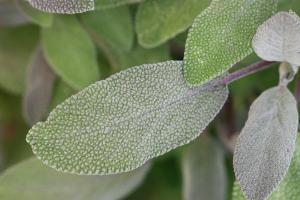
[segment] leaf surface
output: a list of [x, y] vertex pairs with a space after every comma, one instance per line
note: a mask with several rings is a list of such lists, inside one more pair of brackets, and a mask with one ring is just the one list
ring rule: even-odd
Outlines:
[[137, 3], [142, 1], [144, 0], [95, 0], [95, 8], [98, 9], [105, 9], [112, 8], [128, 4]]
[[17, 9], [13, 1], [0, 1], [0, 27], [13, 27], [26, 24], [29, 22], [28, 20], [22, 12], [21, 13], [19, 9]]
[[68, 99], [51, 112], [46, 122], [39, 123], [30, 130], [27, 139], [36, 155], [46, 164], [60, 171], [79, 174], [109, 174], [130, 171], [140, 166], [150, 159], [158, 156], [195, 139], [214, 118], [222, 107], [227, 98], [228, 92], [227, 88], [222, 86], [216, 87], [209, 85], [193, 89], [187, 86], [182, 74], [183, 62], [170, 61], [158, 64], [137, 66], [116, 74], [107, 79], [94, 84]]

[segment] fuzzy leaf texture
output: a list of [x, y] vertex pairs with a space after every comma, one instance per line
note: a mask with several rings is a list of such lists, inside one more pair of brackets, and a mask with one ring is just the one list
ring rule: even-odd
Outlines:
[[211, 0], [157, 0], [149, 0], [142, 2], [138, 9], [136, 19], [136, 31], [138, 36], [139, 42], [142, 46], [150, 48], [158, 46], [171, 38], [184, 31], [190, 26], [199, 13], [209, 6]]
[[94, 10], [94, 0], [27, 0], [31, 5], [33, 7], [42, 11], [52, 13], [72, 14], [85, 12], [88, 11]]
[[[299, 174], [300, 172], [300, 140], [298, 136], [296, 147], [288, 172], [283, 180], [280, 184], [278, 188], [274, 191], [268, 199], [269, 200], [298, 200], [300, 196], [300, 188], [299, 190], [300, 178]], [[233, 190], [233, 200], [246, 200], [246, 199], [243, 194], [239, 185], [238, 182], [235, 182]]]
[[259, 27], [255, 36], [252, 43], [255, 53], [261, 58], [268, 61], [273, 61], [286, 62], [296, 67], [300, 66], [300, 19], [295, 13], [291, 12], [279, 12], [266, 21], [266, 22]]
[[75, 89], [81, 89], [91, 84], [100, 79], [99, 71], [97, 61], [96, 49], [91, 39], [85, 30], [81, 26], [81, 25], [77, 20], [75, 16], [64, 16], [60, 15], [55, 17], [53, 25], [49, 28], [42, 28], [42, 43], [46, 59], [50, 65], [59, 76], [66, 82]]
[[234, 165], [235, 173], [243, 191], [249, 200], [264, 200], [271, 194], [281, 181], [285, 175], [290, 164], [293, 154], [295, 145], [298, 126], [298, 115], [296, 101], [294, 97], [286, 87], [274, 87], [264, 92], [251, 106], [248, 119], [239, 137], [235, 148], [234, 157]]
[[226, 191], [227, 179], [225, 165], [225, 157], [223, 152], [220, 146], [211, 138], [207, 136], [201, 136], [192, 143], [187, 150], [184, 155], [183, 160], [183, 188], [184, 200], [226, 200]]
[[10, 168], [0, 176], [0, 198], [4, 200], [14, 200], [18, 199], [27, 200], [67, 200], [71, 199], [82, 200], [117, 200], [125, 196], [139, 186], [149, 169], [149, 164], [129, 173], [124, 173], [119, 175], [101, 176], [77, 176], [59, 173], [52, 169], [44, 165], [36, 158], [30, 158]]
[[51, 112], [46, 122], [38, 124], [32, 128], [27, 136], [27, 140], [36, 155], [46, 164], [60, 171], [78, 174], [110, 174], [130, 171], [140, 166], [150, 159], [158, 156], [195, 139], [214, 118], [222, 107], [228, 96], [228, 90], [225, 86], [213, 87], [209, 85], [192, 89], [187, 86], [182, 74], [183, 62], [170, 61], [158, 64], [137, 66], [116, 74], [107, 79], [94, 84], [68, 99]]
[[259, 25], [269, 18], [276, 9], [278, 0], [213, 0], [210, 6], [196, 18], [190, 31], [188, 37], [186, 44], [185, 59], [185, 66], [184, 71], [187, 82], [191, 85], [200, 85], [222, 74], [229, 69], [236, 63], [244, 58], [252, 52], [251, 41]]

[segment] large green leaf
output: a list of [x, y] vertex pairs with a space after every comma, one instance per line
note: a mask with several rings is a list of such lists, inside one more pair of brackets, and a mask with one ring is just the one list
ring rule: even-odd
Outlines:
[[[282, 182], [276, 190], [272, 194], [268, 199], [269, 200], [298, 200], [300, 195], [300, 188], [299, 190], [300, 178], [299, 174], [300, 172], [300, 140], [299, 138], [297, 139], [296, 148], [288, 172]], [[243, 194], [239, 185], [238, 182], [235, 182], [233, 190], [233, 200], [244, 200], [246, 199]]]
[[259, 25], [269, 18], [276, 9], [278, 0], [213, 0], [210, 6], [196, 18], [192, 27], [189, 33], [186, 45], [185, 58], [185, 66], [184, 71], [187, 82], [191, 85], [200, 85], [222, 74], [226, 71], [233, 65], [248, 55], [252, 52], [251, 41]]
[[8, 169], [5, 173], [0, 176], [0, 198], [4, 200], [14, 200], [18, 199], [27, 200], [69, 200], [73, 199], [80, 200], [116, 200], [125, 196], [137, 187], [142, 181], [149, 168], [148, 164], [132, 172], [118, 175], [102, 176], [79, 176], [59, 173], [52, 169], [45, 166], [38, 160], [34, 158], [31, 158], [13, 167]]
[[48, 62], [58, 75], [71, 86], [76, 89], [80, 89], [85, 87], [96, 81], [100, 78], [97, 62], [96, 50], [89, 36], [81, 26], [77, 20], [75, 16], [64, 16], [60, 15], [55, 18], [53, 26], [49, 28], [42, 28], [42, 41], [46, 58]]
[[98, 9], [104, 9], [111, 8], [123, 5], [135, 3], [143, 1], [144, 0], [95, 0], [95, 8]]
[[134, 34], [131, 14], [129, 8], [126, 6], [116, 8], [107, 10], [99, 11], [95, 11], [83, 14], [81, 18], [89, 31], [93, 34], [95, 34], [102, 40], [108, 43], [112, 47], [128, 51], [130, 50], [133, 44], [134, 38]]
[[15, 28], [0, 28], [0, 87], [14, 94], [22, 94], [25, 88], [26, 69], [30, 59], [30, 56], [34, 48], [35, 48], [38, 37], [38, 28], [31, 26], [23, 26]]
[[205, 9], [209, 4], [212, 0], [151, 0], [147, 0], [139, 6], [136, 18], [136, 30], [140, 44], [145, 47], [154, 47], [159, 45], [171, 38], [184, 31], [190, 26], [199, 13]]
[[199, 199], [208, 200], [226, 200], [226, 187], [227, 183], [225, 165], [225, 157], [223, 151], [217, 143], [213, 139], [208, 136], [202, 136], [192, 144], [191, 144], [185, 153], [183, 159], [183, 179], [184, 187], [183, 194], [185, 200], [195, 200]]
[[247, 122], [240, 135], [235, 148], [234, 157], [234, 163], [235, 173], [242, 189], [249, 199], [253, 199], [262, 200], [268, 197], [274, 190], [283, 178], [287, 171], [294, 151], [298, 126], [298, 115], [296, 101], [294, 97], [286, 87], [278, 86], [265, 91], [251, 106]]
[[227, 98], [228, 92], [226, 87], [222, 86], [214, 87], [207, 85], [197, 88], [191, 89], [187, 86], [182, 74], [183, 62], [171, 61], [157, 64], [137, 66], [116, 74], [105, 80], [94, 84], [68, 99], [51, 112], [46, 122], [39, 123], [30, 130], [27, 139], [36, 155], [46, 164], [60, 171], [81, 174], [109, 174], [130, 171], [140, 166], [150, 159], [163, 154], [196, 138], [213, 119], [222, 107]]

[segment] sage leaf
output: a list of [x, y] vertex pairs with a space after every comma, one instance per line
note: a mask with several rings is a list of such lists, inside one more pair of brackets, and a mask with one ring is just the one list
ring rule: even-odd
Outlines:
[[46, 164], [60, 171], [79, 174], [110, 174], [130, 171], [140, 166], [150, 159], [158, 156], [195, 139], [214, 118], [222, 107], [228, 96], [228, 89], [224, 86], [213, 87], [209, 84], [198, 88], [191, 89], [187, 86], [182, 74], [183, 62], [171, 61], [157, 64], [137, 66], [113, 75], [108, 79], [95, 83], [68, 99], [51, 112], [46, 122], [39, 123], [30, 130], [26, 140], [32, 147], [34, 153]]
[[[299, 186], [300, 182], [300, 178], [298, 174], [300, 173], [300, 140], [298, 136], [296, 143], [296, 146], [294, 154], [288, 171], [285, 177], [278, 187], [271, 195], [268, 199], [269, 200], [281, 200], [285, 199], [290, 200], [296, 200], [299, 198], [300, 194]], [[238, 183], [239, 182], [235, 182], [233, 190], [233, 200], [245, 200], [245, 198]]]
[[27, 77], [27, 83], [25, 95], [23, 99], [23, 115], [28, 124], [32, 126], [34, 124], [39, 121], [43, 119], [47, 113], [48, 109], [51, 99], [53, 86], [56, 76], [46, 61], [44, 57], [43, 52], [40, 46], [37, 48], [32, 60]]
[[23, 0], [15, 0], [17, 6], [24, 14], [30, 21], [40, 26], [45, 27], [50, 27], [53, 21], [53, 15], [45, 12], [40, 11], [32, 7], [27, 1]]
[[106, 42], [111, 46], [115, 48], [121, 49], [125, 51], [129, 51], [132, 48], [134, 40], [134, 34], [131, 14], [128, 6], [123, 6], [117, 8], [106, 10], [99, 10], [83, 14], [81, 18], [87, 28], [92, 34], [96, 34], [100, 39]]
[[294, 150], [298, 126], [298, 115], [296, 101], [294, 97], [286, 87], [274, 87], [264, 92], [252, 105], [249, 112], [249, 116], [245, 126], [242, 131], [239, 137], [235, 148], [234, 157], [234, 163], [235, 173], [243, 191], [250, 200], [261, 200], [265, 199], [273, 192], [285, 175], [290, 164]]
[[149, 169], [149, 165], [146, 165], [136, 170], [129, 173], [124, 173], [119, 175], [101, 176], [77, 176], [59, 173], [52, 169], [45, 166], [36, 158], [30, 158], [10, 168], [0, 176], [0, 198], [8, 200], [16, 199], [29, 200], [37, 199], [50, 200], [54, 199], [59, 200], [75, 199], [78, 200], [117, 200], [127, 195], [137, 187], [143, 180]]
[[75, 89], [81, 89], [87, 86], [96, 81], [100, 79], [99, 71], [97, 63], [97, 59], [96, 50], [94, 46], [92, 41], [89, 36], [77, 20], [75, 16], [64, 16], [60, 15], [55, 17], [53, 25], [49, 28], [42, 28], [42, 43], [45, 54], [47, 60], [50, 65], [59, 76], [67, 83]]
[[42, 11], [52, 13], [72, 14], [85, 12], [88, 11], [94, 10], [94, 0], [27, 0], [31, 5], [33, 7]]
[[185, 66], [184, 71], [187, 82], [191, 85], [200, 85], [222, 74], [229, 69], [236, 63], [252, 53], [251, 41], [256, 32], [258, 26], [270, 17], [277, 7], [278, 0], [213, 0], [210, 6], [196, 18], [189, 32], [186, 44], [185, 59]]
[[174, 37], [178, 34], [185, 31], [192, 23], [199, 13], [209, 6], [211, 0], [184, 0], [186, 1], [178, 0], [147, 0], [140, 4], [137, 12], [136, 19], [136, 30], [138, 37], [139, 42], [143, 47], [150, 48], [156, 47], [170, 39]]
[[202, 136], [198, 139], [196, 139], [194, 143], [190, 145], [184, 155], [183, 160], [183, 194], [185, 200], [196, 200], [200, 199], [215, 200], [226, 200], [226, 187], [227, 185], [224, 153], [218, 144], [211, 138], [207, 136]]
[[295, 13], [291, 12], [280, 12], [273, 16], [265, 22], [259, 27], [255, 36], [252, 43], [255, 53], [261, 58], [268, 61], [272, 61], [287, 62], [294, 66], [294, 70], [296, 71], [298, 66], [300, 66], [300, 59], [299, 55], [300, 45], [300, 19]]
[[1, 1], [0, 4], [0, 27], [13, 27], [23, 25], [29, 23], [28, 19], [25, 17], [23, 13], [18, 10], [14, 3], [15, 2], [7, 1]]
[[95, 0], [95, 9], [105, 9], [112, 8], [128, 4], [137, 3], [142, 1], [144, 0]]

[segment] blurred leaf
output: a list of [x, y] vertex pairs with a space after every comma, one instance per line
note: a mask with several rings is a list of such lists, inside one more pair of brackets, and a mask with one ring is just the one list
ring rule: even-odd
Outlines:
[[71, 14], [80, 13], [92, 10], [94, 10], [94, 0], [27, 0], [31, 5], [33, 7], [42, 11], [52, 13], [60, 13]]
[[100, 78], [97, 62], [96, 51], [94, 46], [91, 40], [88, 35], [77, 20], [75, 16], [64, 16], [60, 15], [55, 17], [54, 23], [51, 28], [46, 28], [42, 29], [42, 40], [45, 54], [48, 62], [58, 75], [62, 77], [62, 79], [75, 89], [80, 89], [85, 87], [96, 81]]
[[210, 4], [211, 0], [158, 0], [148, 0], [140, 4], [137, 14], [136, 19], [136, 29], [139, 41], [142, 46], [150, 48], [155, 47], [165, 42], [171, 38], [184, 31], [191, 25], [193, 21], [197, 16], [202, 11]]
[[12, 27], [26, 24], [29, 22], [22, 12], [19, 11], [13, 1], [9, 0], [5, 1], [0, 1], [0, 27]]
[[183, 196], [185, 200], [222, 200], [226, 200], [226, 186], [227, 182], [226, 178], [225, 161], [224, 153], [220, 147], [213, 139], [208, 136], [202, 136], [190, 145], [184, 155], [183, 160], [183, 179], [184, 185]]
[[24, 89], [26, 73], [26, 69], [29, 62], [31, 53], [36, 45], [38, 37], [38, 29], [33, 26], [21, 26], [23, 27], [9, 28], [0, 28], [0, 87], [11, 93], [19, 95], [23, 93]]
[[16, 3], [19, 9], [25, 14], [28, 19], [34, 23], [43, 27], [50, 27], [53, 21], [53, 15], [51, 14], [40, 11], [32, 7], [27, 1], [23, 0], [15, 0]]
[[279, 0], [279, 2], [278, 6], [279, 10], [281, 10], [288, 11], [292, 9], [294, 11], [299, 15], [300, 15], [300, 1], [298, 0]]
[[43, 52], [40, 46], [36, 49], [32, 59], [31, 65], [28, 72], [27, 79], [27, 83], [25, 95], [23, 98], [23, 115], [27, 123], [31, 126], [37, 122], [42, 120], [46, 116], [51, 99], [53, 86], [56, 76], [48, 64], [44, 57]]
[[196, 18], [192, 27], [189, 33], [186, 45], [185, 58], [185, 77], [190, 85], [200, 85], [222, 74], [236, 63], [244, 58], [252, 52], [251, 41], [255, 33], [258, 26], [262, 24], [265, 20], [269, 18], [276, 9], [278, 0], [213, 0], [210, 6]]
[[19, 199], [26, 200], [54, 200], [52, 199], [61, 200], [75, 199], [78, 200], [116, 200], [126, 195], [136, 188], [142, 181], [149, 168], [148, 164], [132, 172], [118, 175], [104, 176], [79, 176], [59, 173], [45, 166], [38, 160], [34, 158], [31, 158], [9, 169], [3, 174], [0, 177], [0, 199], [11, 200]]
[[133, 45], [134, 35], [133, 27], [130, 10], [127, 6], [124, 6], [116, 8], [107, 10], [90, 12], [82, 15], [81, 18], [86, 26], [88, 30], [95, 34], [100, 38], [104, 40], [111, 46], [115, 48], [121, 49], [125, 51], [129, 51]]
[[264, 92], [252, 105], [249, 112], [249, 116], [246, 124], [241, 133], [235, 148], [234, 159], [234, 165], [236, 177], [240, 183], [243, 190], [249, 199], [265, 199], [277, 186], [283, 178], [287, 171], [294, 151], [294, 148], [298, 126], [298, 115], [296, 103], [296, 100], [286, 87], [275, 87]]
[[196, 138], [213, 119], [222, 107], [227, 98], [228, 92], [226, 86], [214, 87], [207, 85], [198, 88], [190, 89], [186, 84], [182, 74], [183, 62], [171, 61], [157, 64], [137, 66], [112, 76], [104, 81], [100, 81], [92, 85], [68, 99], [51, 112], [48, 119], [45, 123], [39, 123], [30, 130], [27, 139], [37, 156], [46, 164], [60, 171], [81, 174], [106, 174], [126, 172], [134, 169], [140, 166], [150, 159], [163, 154]]
[[106, 9], [115, 7], [124, 5], [128, 4], [137, 3], [142, 1], [144, 0], [95, 0], [95, 9]]
[[[298, 200], [300, 195], [299, 185], [300, 183], [300, 175], [299, 177], [300, 169], [300, 140], [298, 136], [296, 147], [288, 172], [283, 180], [280, 184], [278, 188], [272, 194], [268, 199], [269, 200]], [[233, 200], [245, 200], [245, 198], [237, 181], [235, 184], [233, 190]]]

